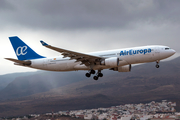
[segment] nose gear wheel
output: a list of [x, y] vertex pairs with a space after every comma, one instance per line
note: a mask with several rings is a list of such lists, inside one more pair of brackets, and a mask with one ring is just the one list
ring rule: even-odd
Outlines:
[[157, 68], [161, 67], [159, 65], [159, 60], [157, 60], [156, 63], [156, 68]]

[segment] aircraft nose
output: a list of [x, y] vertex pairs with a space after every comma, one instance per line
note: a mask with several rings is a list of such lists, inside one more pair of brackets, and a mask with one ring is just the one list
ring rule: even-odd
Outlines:
[[171, 52], [172, 50], [172, 55], [176, 53], [176, 51], [172, 49]]

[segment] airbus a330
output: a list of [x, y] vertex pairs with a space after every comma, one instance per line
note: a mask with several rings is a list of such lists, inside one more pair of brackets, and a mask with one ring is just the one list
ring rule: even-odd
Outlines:
[[103, 77], [103, 73], [101, 72], [103, 69], [107, 69], [120, 72], [130, 72], [131, 70], [131, 65], [141, 63], [156, 62], [156, 68], [159, 68], [159, 61], [167, 58], [173, 55], [176, 51], [167, 46], [159, 45], [144, 46], [121, 49], [112, 50], [96, 52], [88, 53], [82, 53], [64, 49], [52, 46], [42, 41], [40, 41], [42, 45], [46, 47], [47, 48], [54, 50], [60, 53], [63, 57], [57, 56], [59, 57], [55, 57], [49, 58], [39, 55], [20, 39], [16, 36], [12, 36], [14, 37], [9, 37], [11, 43], [14, 49], [16, 55], [18, 59], [8, 58], [4, 58], [6, 59], [15, 62], [14, 64], [17, 65], [38, 69], [52, 71], [72, 71], [85, 70], [89, 71], [84, 75], [89, 78], [92, 74], [96, 74], [93, 76], [94, 80], [98, 80], [99, 77]]

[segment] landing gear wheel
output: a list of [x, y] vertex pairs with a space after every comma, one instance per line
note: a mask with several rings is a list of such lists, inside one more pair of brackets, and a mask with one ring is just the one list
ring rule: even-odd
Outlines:
[[103, 74], [101, 73], [98, 74], [99, 77], [103, 77]]
[[91, 74], [95, 74], [95, 70], [92, 69], [90, 72]]
[[88, 71], [90, 72], [85, 74], [86, 77], [90, 77], [92, 75], [90, 74], [95, 74], [95, 70], [91, 69], [93, 70]]
[[98, 76], [94, 76], [93, 78], [94, 80], [98, 80]]
[[157, 65], [156, 64], [156, 68], [159, 68], [161, 66]]
[[92, 75], [90, 73], [86, 73], [86, 77], [90, 77]]
[[159, 64], [160, 61], [158, 59], [156, 62], [156, 68], [159, 68], [160, 67]]

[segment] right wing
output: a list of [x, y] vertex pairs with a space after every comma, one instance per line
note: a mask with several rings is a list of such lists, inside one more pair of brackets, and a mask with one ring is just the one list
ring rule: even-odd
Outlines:
[[55, 47], [47, 44], [48, 43], [46, 43], [42, 41], [40, 41], [42, 45], [48, 48], [56, 51], [62, 53], [60, 54], [64, 56], [64, 58], [69, 57], [70, 57], [70, 60], [75, 59], [77, 63], [78, 62], [81, 61], [83, 65], [84, 64], [87, 66], [91, 64], [92, 63], [99, 62], [103, 59], [105, 58], [102, 57], [91, 55], [86, 54], [77, 52], [64, 49]]

